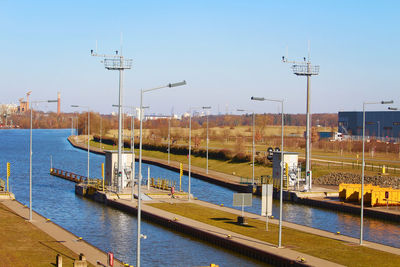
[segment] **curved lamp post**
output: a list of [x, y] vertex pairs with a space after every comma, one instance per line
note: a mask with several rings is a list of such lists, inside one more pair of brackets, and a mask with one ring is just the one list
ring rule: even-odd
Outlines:
[[87, 108], [88, 110], [88, 123], [87, 140], [88, 144], [87, 151], [87, 185], [89, 185], [90, 163], [90, 108], [89, 106], [75, 105], [71, 105], [71, 107], [78, 108]]
[[183, 82], [174, 83], [170, 83], [166, 85], [149, 89], [142, 89], [141, 91], [140, 104], [140, 134], [139, 157], [139, 169], [138, 192], [138, 202], [137, 221], [138, 225], [137, 226], [137, 256], [136, 260], [137, 262], [136, 267], [140, 267], [140, 240], [142, 236], [141, 233], [141, 192], [142, 170], [142, 132], [143, 110], [143, 94], [147, 92], [153, 91], [165, 88], [169, 88], [186, 85], [186, 81], [181, 81]]
[[40, 101], [31, 101], [30, 112], [30, 144], [29, 163], [29, 185], [30, 183], [29, 192], [29, 203], [30, 201], [29, 208], [29, 221], [32, 221], [32, 153], [32, 118], [33, 104], [42, 103], [46, 102], [49, 103], [54, 103], [59, 101], [57, 100], [44, 100]]
[[382, 101], [378, 102], [363, 102], [363, 123], [362, 128], [363, 126], [362, 143], [362, 167], [361, 188], [361, 204], [360, 225], [360, 237], [359, 244], [362, 245], [363, 243], [363, 230], [364, 200], [364, 178], [365, 158], [365, 106], [367, 105], [380, 104], [391, 104], [394, 102], [392, 101]]
[[255, 112], [253, 111], [241, 109], [237, 109], [237, 111], [242, 112], [252, 112], [252, 117], [253, 123], [252, 121], [253, 126], [252, 133], [253, 137], [252, 138], [253, 142], [252, 140], [252, 186], [254, 186], [255, 182], [255, 171], [254, 167], [255, 161]]
[[284, 156], [284, 105], [284, 100], [267, 99], [263, 97], [251, 97], [251, 100], [277, 102], [281, 104], [281, 168], [280, 189], [280, 200], [279, 215], [280, 213], [279, 220], [279, 233], [278, 244], [278, 248], [282, 248], [282, 220], [283, 192], [283, 176]]

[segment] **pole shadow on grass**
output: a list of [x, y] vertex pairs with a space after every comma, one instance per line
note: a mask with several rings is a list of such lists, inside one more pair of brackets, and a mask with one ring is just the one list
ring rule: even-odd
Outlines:
[[234, 219], [222, 217], [223, 218], [210, 218], [211, 220], [218, 221], [225, 221], [225, 223], [230, 224], [241, 226], [248, 228], [255, 228], [257, 227], [246, 224], [241, 224], [236, 221], [234, 221]]
[[68, 258], [72, 260], [76, 260], [74, 258], [69, 256], [62, 252], [46, 244], [45, 243], [45, 242], [48, 243], [59, 243], [64, 242], [66, 241], [39, 241], [40, 244], [50, 249], [51, 250], [52, 250], [61, 255], [64, 257]]

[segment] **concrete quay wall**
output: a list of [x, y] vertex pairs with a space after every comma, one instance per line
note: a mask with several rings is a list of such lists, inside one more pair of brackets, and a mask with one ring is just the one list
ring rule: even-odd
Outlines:
[[[339, 201], [326, 201], [321, 198], [317, 198], [299, 193], [294, 191], [288, 191], [284, 190], [283, 195], [283, 200], [311, 206], [344, 212], [354, 214], [360, 214], [360, 207], [356, 205], [344, 204]], [[240, 192], [252, 192], [252, 187], [244, 184], [242, 184], [217, 177], [211, 174], [205, 174], [195, 170], [192, 167], [191, 174], [192, 176], [202, 180]], [[400, 214], [395, 214], [372, 208], [364, 208], [364, 215], [370, 217], [386, 220], [398, 222], [400, 221]], [[147, 157], [143, 157], [142, 162], [154, 165], [171, 170], [175, 172], [179, 172], [179, 165], [168, 164], [163, 160]], [[83, 144], [79, 144], [75, 142], [71, 136], [68, 139], [72, 146], [85, 150], [88, 148]], [[98, 154], [105, 154], [100, 148], [91, 148], [91, 151]], [[279, 192], [274, 189], [274, 198], [279, 200]], [[261, 195], [261, 186], [257, 186], [256, 195]], [[188, 171], [184, 168], [184, 174], [188, 175]], [[139, 161], [137, 157], [135, 161]], [[322, 196], [325, 192], [321, 192]]]
[[[214, 184], [218, 185], [240, 192], [251, 192], [252, 188], [245, 184], [241, 184], [236, 182], [225, 179], [219, 178], [209, 174], [202, 173], [192, 168], [191, 171], [191, 176], [208, 182]], [[148, 157], [143, 157], [142, 162], [150, 164], [164, 168], [178, 173], [180, 172], [180, 167], [173, 164], [168, 164], [162, 160], [157, 159]], [[75, 142], [72, 137], [69, 137], [68, 140], [71, 144], [73, 146], [78, 149], [87, 150], [87, 146], [84, 144], [80, 144]], [[105, 153], [99, 148], [92, 148], [91, 146], [90, 151], [94, 153], [104, 155]], [[184, 165], [183, 169], [183, 173], [188, 176], [188, 170]], [[138, 158], [136, 157], [135, 161], [138, 161]]]
[[[151, 212], [142, 207], [142, 218], [168, 228], [194, 237], [218, 246], [222, 247], [258, 260], [272, 265], [281, 266], [309, 266], [308, 264], [296, 261], [282, 256], [249, 246], [235, 240], [230, 239], [225, 236], [197, 227], [160, 215], [154, 212]], [[122, 203], [117, 199], [113, 199], [118, 197], [114, 195], [111, 199], [105, 193], [101, 192], [97, 192], [92, 196], [88, 196], [84, 195], [84, 189], [80, 189], [81, 185], [77, 184], [76, 186], [76, 192], [96, 201], [125, 212], [137, 215], [137, 207]]]

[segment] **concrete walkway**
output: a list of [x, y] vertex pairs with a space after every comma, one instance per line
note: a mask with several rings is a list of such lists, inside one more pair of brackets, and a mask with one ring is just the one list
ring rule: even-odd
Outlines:
[[[309, 255], [292, 250], [288, 248], [277, 249], [276, 245], [233, 232], [207, 224], [182, 216], [144, 204], [142, 206], [142, 211], [155, 214], [168, 220], [173, 221], [177, 220], [181, 224], [183, 224], [189, 227], [195, 228], [203, 232], [223, 238], [230, 236], [230, 240], [233, 242], [237, 242], [257, 250], [261, 250], [295, 262], [302, 258], [306, 260], [305, 264], [312, 266], [343, 266], [341, 265]], [[136, 208], [138, 204], [136, 200], [133, 201], [125, 199], [117, 199], [112, 201], [114, 201], [129, 207]], [[193, 201], [193, 203], [199, 204], [207, 206], [207, 202], [197, 201]], [[214, 206], [208, 206], [210, 207], [215, 208]], [[233, 212], [230, 209], [229, 212]]]
[[[342, 235], [338, 235], [334, 233], [322, 230], [301, 225], [283, 221], [282, 226], [305, 232], [329, 238], [338, 240], [352, 243], [359, 244], [359, 239], [347, 236]], [[363, 240], [363, 246], [382, 251], [387, 252], [398, 255], [400, 255], [400, 249], [393, 247], [380, 244]], [[239, 215], [241, 215], [241, 211], [227, 207], [223, 207], [207, 202], [199, 200], [195, 200], [193, 203], [212, 208]], [[245, 216], [250, 218], [259, 220], [265, 222], [266, 218], [252, 213], [245, 212]], [[274, 219], [269, 219], [270, 223], [278, 224], [280, 220]]]
[[[101, 250], [94, 246], [88, 243], [83, 240], [78, 240], [79, 238], [70, 232], [66, 230], [60, 226], [52, 222], [48, 222], [44, 217], [33, 211], [32, 218], [32, 224], [58, 241], [62, 242], [63, 245], [71, 250], [77, 254], [83, 253], [86, 257], [87, 261], [95, 266], [102, 266], [97, 264], [98, 262], [107, 267], [107, 254]], [[29, 208], [25, 207], [17, 201], [11, 200], [2, 200], [2, 204], [3, 204], [20, 216], [27, 219], [29, 218]], [[125, 266], [119, 261], [115, 259], [114, 264], [116, 266]]]

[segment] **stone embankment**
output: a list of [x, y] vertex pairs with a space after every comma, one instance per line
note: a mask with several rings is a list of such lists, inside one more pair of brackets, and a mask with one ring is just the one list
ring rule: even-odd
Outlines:
[[[324, 185], [339, 185], [340, 183], [359, 184], [361, 183], [361, 175], [359, 174], [339, 172], [337, 173], [331, 173], [317, 178], [313, 178], [313, 184]], [[400, 189], [400, 177], [381, 175], [383, 176], [364, 176], [364, 184], [369, 184], [378, 185], [382, 187], [391, 187], [396, 189]]]

